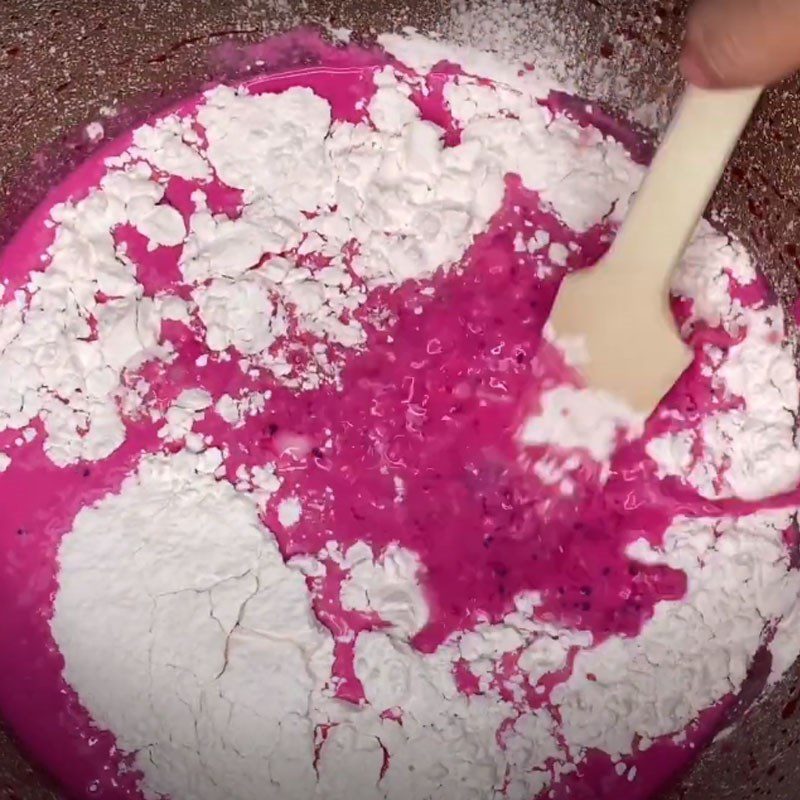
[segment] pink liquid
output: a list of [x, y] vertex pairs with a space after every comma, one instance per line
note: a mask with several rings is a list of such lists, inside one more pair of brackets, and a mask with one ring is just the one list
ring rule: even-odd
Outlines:
[[[673, 516], [746, 512], [754, 506], [736, 501], [709, 503], [671, 480], [660, 481], [643, 451], [646, 438], [669, 430], [670, 421], [654, 417], [643, 440], [619, 447], [604, 488], [596, 464], [584, 457], [570, 498], [537, 479], [533, 467], [543, 453], [532, 448], [522, 453], [514, 437], [524, 416], [536, 410], [543, 389], [578, 379], [540, 335], [558, 285], [558, 270], [539, 278], [544, 256], [515, 252], [516, 233], [546, 230], [553, 241], [573, 247], [570, 267], [591, 265], [606, 249], [610, 231], [599, 227], [579, 236], [565, 227], [511, 176], [503, 206], [457, 268], [428, 281], [375, 292], [358, 315], [369, 336], [364, 353], [335, 349], [332, 355], [342, 366], [341, 392], [329, 386], [299, 394], [265, 377], [245, 377], [234, 360], [197, 367], [196, 358], [207, 351], [198, 333], [178, 323], [164, 323], [162, 334], [180, 354], [172, 365], [151, 364], [142, 369], [152, 387], [150, 399], [165, 409], [183, 388], [203, 387], [216, 398], [246, 389], [272, 389], [268, 407], [235, 431], [212, 412], [195, 428], [229, 449], [228, 474], [233, 481], [237, 466], [276, 462], [285, 483], [264, 516], [286, 556], [316, 552], [333, 537], [345, 548], [356, 541], [368, 541], [377, 552], [393, 541], [420, 554], [431, 619], [413, 643], [429, 653], [454, 632], [473, 626], [481, 614], [496, 622], [511, 610], [517, 593], [536, 590], [543, 595], [542, 618], [594, 633], [596, 642], [612, 634], [637, 635], [660, 600], [681, 598], [686, 576], [669, 568], [637, 565], [624, 556], [625, 545], [642, 536], [657, 544]], [[40, 439], [14, 449], [12, 466], [0, 476], [0, 675], [0, 711], [29, 753], [61, 782], [70, 797], [137, 798], [137, 774], [129, 770], [110, 733], [97, 730], [61, 676], [63, 662], [49, 632], [58, 543], [81, 508], [116, 490], [142, 454], [159, 450], [154, 424], [131, 421], [125, 444], [107, 460], [58, 470], [43, 454]], [[663, 741], [625, 762], [638, 768], [636, 781], [617, 776], [607, 756], [593, 753], [579, 771], [556, 787], [556, 797], [635, 799], [648, 797], [684, 766], [717, 728], [732, 700], [704, 713], [683, 747]], [[276, 92], [295, 85], [308, 86], [330, 102], [336, 118], [357, 121], [364, 115], [355, 104], [373, 92], [372, 69], [384, 61], [372, 52], [328, 51], [326, 67], [253, 79], [251, 92]], [[103, 159], [127, 148], [130, 136], [115, 141], [55, 189], [0, 258], [0, 273], [11, 289], [23, 286], [52, 237], [44, 222], [53, 203], [83, 197], [103, 176]], [[326, 581], [310, 582], [318, 615], [337, 638], [336, 665], [340, 698], [358, 703], [363, 694], [352, 668], [352, 646], [338, 640], [381, 623], [338, 606], [338, 576], [333, 570]], [[175, 247], [148, 252], [139, 233], [118, 229], [148, 295], [166, 290], [182, 294]], [[699, 420], [712, 404], [697, 363], [663, 403]], [[460, 137], [441, 100], [444, 71], [430, 78], [428, 95], [415, 95], [424, 115], [446, 128], [448, 144]], [[279, 524], [276, 506], [286, 495], [303, 498], [303, 518], [289, 532]], [[217, 184], [209, 196], [215, 211], [236, 214], [239, 195]], [[173, 178], [167, 200], [188, 217], [191, 186]], [[462, 668], [458, 673], [464, 692], [479, 691]], [[391, 321], [382, 331], [369, 322], [379, 310]], [[747, 303], [762, 302], [766, 288], [748, 289]], [[559, 96], [552, 108], [586, 114]], [[298, 359], [312, 341], [300, 335]], [[0, 433], [0, 445], [15, 440], [17, 433]], [[717, 331], [700, 331], [697, 338], [724, 336]], [[530, 695], [531, 706], [548, 702], [546, 697]], [[194, 99], [179, 108], [185, 114], [197, 107]], [[403, 485], [403, 500], [396, 499], [398, 481]]]

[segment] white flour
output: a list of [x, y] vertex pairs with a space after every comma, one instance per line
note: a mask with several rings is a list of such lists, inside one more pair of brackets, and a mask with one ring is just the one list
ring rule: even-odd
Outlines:
[[550, 445], [565, 450], [585, 450], [599, 463], [609, 459], [619, 438], [630, 429], [641, 429], [642, 423], [631, 410], [613, 396], [592, 389], [560, 386], [543, 394], [541, 399], [542, 407], [538, 414], [531, 413], [520, 430], [520, 441], [527, 445]]
[[[270, 397], [214, 397], [199, 389], [182, 393], [164, 414], [161, 437], [187, 446], [176, 455], [147, 456], [116, 494], [81, 512], [61, 547], [52, 632], [65, 661], [65, 677], [99, 726], [114, 731], [120, 748], [133, 754], [146, 794], [212, 800], [343, 798], [362, 800], [529, 798], [578, 766], [590, 747], [614, 756], [635, 752], [639, 742], [680, 732], [704, 709], [741, 687], [749, 662], [777, 623], [772, 646], [778, 673], [797, 656], [798, 581], [781, 534], [795, 509], [713, 520], [675, 520], [660, 550], [638, 541], [629, 552], [635, 560], [683, 569], [690, 583], [684, 600], [659, 604], [639, 637], [603, 640], [536, 619], [537, 597], [518, 597], [516, 612], [455, 635], [430, 656], [419, 653], [408, 643], [429, 618], [417, 556], [397, 546], [375, 554], [363, 543], [340, 557], [342, 605], [383, 619], [387, 628], [357, 635], [354, 666], [367, 702], [352, 705], [334, 698], [334, 639], [313, 614], [306, 578], [325, 574], [324, 558], [285, 561], [257, 513], [281, 486], [273, 465], [241, 470], [236, 487], [214, 477], [226, 454], [191, 438], [194, 424], [210, 413], [238, 426]], [[365, 333], [349, 313], [363, 305], [369, 289], [430, 276], [456, 263], [501, 204], [504, 175], [514, 171], [575, 231], [622, 218], [642, 173], [619, 144], [537, 104], [553, 82], [489, 55], [414, 36], [390, 36], [381, 43], [407, 65], [424, 70], [444, 58], [505, 84], [495, 89], [467, 76], [451, 81], [445, 95], [464, 132], [459, 146], [445, 147], [438, 127], [420, 119], [405, 82], [386, 69], [368, 111], [372, 124], [332, 123], [329, 105], [306, 88], [254, 97], [243, 90], [213, 89], [193, 121], [171, 117], [135, 132], [133, 145], [86, 200], [54, 210], [55, 236], [47, 269], [0, 309], [0, 431], [43, 420], [47, 455], [58, 465], [105, 458], [124, 441], [122, 396], [135, 405], [138, 394], [123, 391], [126, 370], [174, 355], [157, 341], [161, 319], [185, 319], [202, 329], [211, 360], [233, 354], [247, 374], [265, 370], [293, 388], [337, 380], [334, 345], [359, 349]], [[798, 483], [800, 462], [793, 431], [799, 392], [778, 309], [744, 309], [730, 298], [730, 280], [751, 281], [755, 275], [745, 253], [703, 224], [674, 284], [692, 306], [690, 325], [719, 324], [744, 336], [727, 354], [703, 345], [703, 380], [730, 405], [699, 418], [663, 407], [657, 419], [680, 419], [681, 431], [650, 440], [647, 451], [663, 475], [680, 479], [707, 497], [763, 498]], [[540, 414], [521, 426], [522, 441], [583, 451], [605, 465], [625, 415], [615, 407], [600, 414], [573, 388], [551, 391]], [[114, 247], [112, 230], [130, 223], [154, 245], [183, 245], [179, 265], [192, 299], [146, 296], [123, 249]], [[212, 213], [202, 186], [213, 173], [242, 193], [243, 211], [235, 219]], [[162, 198], [165, 173], [197, 181], [189, 226]], [[549, 698], [558, 712], [524, 706], [525, 689], [564, 669], [572, 653], [576, 662]], [[291, 324], [315, 339], [310, 364], [299, 373], [285, 355]], [[289, 528], [302, 518], [302, 498], [288, 498], [281, 502], [278, 521]], [[460, 693], [453, 671], [462, 662], [483, 693]], [[301, 258], [316, 254], [333, 257], [329, 268], [311, 271]], [[518, 657], [519, 674], [506, 681], [499, 667], [507, 657]], [[351, 239], [360, 247], [350, 263], [341, 252]], [[98, 291], [116, 299], [100, 305]]]
[[[736, 408], [712, 412], [686, 430], [650, 440], [647, 453], [657, 462], [662, 474], [680, 477], [708, 498], [738, 497], [749, 500], [761, 499], [794, 488], [800, 478], [800, 459], [795, 430], [798, 405], [798, 387], [792, 350], [788, 343], [783, 343], [783, 313], [779, 305], [763, 310], [742, 310], [728, 301], [721, 306], [730, 310], [729, 316], [719, 310], [708, 312], [714, 319], [721, 313], [726, 324], [746, 327], [747, 333], [743, 340], [732, 347], [723, 360], [710, 345], [709, 371], [710, 384], [727, 399], [740, 399]], [[703, 276], [704, 281], [714, 281], [713, 274]]]
[[[28, 287], [29, 300], [20, 292], [17, 299], [0, 307], [0, 369], [5, 377], [0, 393], [0, 430], [23, 427], [38, 416], [43, 420], [46, 431], [45, 449], [53, 462], [61, 466], [81, 459], [94, 460], [106, 457], [123, 442], [124, 432], [114, 399], [123, 370], [163, 354], [157, 344], [160, 319], [155, 301], [142, 296], [142, 288], [134, 278], [135, 269], [120, 251], [116, 253], [111, 229], [125, 223], [144, 225], [150, 233], [169, 231], [169, 242], [178, 232], [174, 208], [153, 205], [163, 194], [163, 187], [150, 179], [150, 169], [142, 163], [128, 172], [110, 173], [95, 192], [75, 206], [64, 205], [53, 210], [53, 218], [58, 224], [47, 271], [34, 274]], [[97, 320], [97, 338], [91, 341], [90, 315]], [[98, 291], [116, 299], [100, 304], [95, 300]]]
[[690, 584], [683, 600], [658, 604], [653, 618], [636, 639], [613, 638], [577, 656], [572, 676], [554, 691], [554, 699], [561, 715], [563, 732], [574, 753], [594, 746], [614, 755], [634, 752], [636, 736], [651, 739], [679, 731], [696, 718], [698, 709], [709, 708], [720, 698], [741, 688], [752, 656], [765, 639], [764, 620], [780, 618], [794, 609], [800, 589], [800, 573], [790, 570], [783, 534], [792, 520], [789, 512], [763, 512], [738, 519], [677, 519], [665, 537], [663, 549], [655, 551], [642, 539], [628, 549], [633, 558], [645, 564], [663, 563], [686, 572]]
[[394, 545], [389, 546], [377, 562], [370, 547], [362, 544], [351, 547], [345, 555], [344, 563], [348, 569], [348, 577], [342, 584], [340, 595], [343, 608], [375, 613], [382, 620], [388, 623], [406, 639], [410, 639], [424, 627], [428, 620], [428, 607], [418, 581], [420, 565], [415, 554]]

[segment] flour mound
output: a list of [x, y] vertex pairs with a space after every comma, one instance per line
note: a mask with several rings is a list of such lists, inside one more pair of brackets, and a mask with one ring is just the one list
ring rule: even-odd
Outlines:
[[331, 670], [332, 641], [313, 615], [303, 576], [286, 566], [270, 533], [261, 526], [255, 505], [227, 484], [197, 470], [196, 456], [145, 458], [137, 474], [127, 479], [120, 492], [82, 511], [60, 548], [61, 578], [51, 626], [58, 645], [68, 656], [64, 674], [70, 684], [79, 688], [98, 725], [116, 731], [119, 747], [136, 755], [136, 765], [145, 771], [152, 790], [177, 797], [260, 797], [273, 778], [295, 787], [297, 798], [310, 797], [316, 782], [313, 766], [314, 727], [310, 715], [314, 692]]

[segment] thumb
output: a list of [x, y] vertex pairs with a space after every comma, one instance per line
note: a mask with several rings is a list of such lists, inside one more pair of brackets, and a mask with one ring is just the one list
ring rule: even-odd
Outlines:
[[698, 0], [690, 13], [685, 43], [680, 65], [685, 78], [690, 82], [705, 88], [730, 88], [768, 84], [776, 81], [800, 67], [800, 0]]

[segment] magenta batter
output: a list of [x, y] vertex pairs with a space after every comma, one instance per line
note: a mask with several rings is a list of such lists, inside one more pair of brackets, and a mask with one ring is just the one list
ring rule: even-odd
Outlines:
[[[697, 516], [749, 510], [747, 504], [731, 501], [712, 503], [657, 477], [640, 440], [618, 448], [605, 486], [590, 460], [580, 469], [576, 494], [567, 499], [539, 480], [531, 467], [540, 453], [520, 450], [515, 434], [544, 389], [572, 378], [560, 355], [541, 336], [560, 278], [540, 277], [544, 255], [516, 252], [515, 235], [533, 224], [554, 242], [571, 245], [570, 268], [593, 264], [607, 247], [611, 230], [599, 227], [577, 235], [543, 208], [537, 196], [510, 175], [502, 207], [456, 269], [428, 280], [375, 291], [357, 313], [368, 335], [363, 351], [342, 350], [341, 386], [300, 392], [244, 375], [233, 361], [197, 366], [197, 358], [208, 351], [199, 332], [179, 323], [164, 323], [161, 334], [179, 353], [173, 364], [151, 363], [142, 370], [151, 386], [149, 399], [165, 410], [184, 388], [202, 387], [216, 398], [246, 389], [272, 390], [268, 406], [235, 430], [211, 413], [194, 429], [229, 449], [228, 476], [235, 483], [236, 468], [276, 462], [284, 483], [264, 515], [285, 556], [318, 552], [332, 536], [343, 546], [368, 541], [377, 553], [393, 541], [420, 555], [431, 619], [412, 644], [429, 653], [456, 631], [470, 628], [481, 616], [499, 621], [521, 591], [541, 592], [543, 619], [592, 633], [597, 643], [612, 634], [637, 635], [659, 601], [681, 598], [686, 588], [683, 572], [635, 564], [624, 555], [626, 545], [642, 536], [657, 544], [675, 513]], [[0, 710], [31, 754], [61, 782], [71, 797], [138, 798], [137, 780], [108, 732], [98, 731], [61, 675], [62, 661], [48, 627], [56, 581], [58, 543], [81, 508], [116, 490], [143, 455], [163, 448], [154, 423], [129, 421], [126, 443], [106, 460], [57, 469], [42, 453], [41, 437], [17, 450], [10, 469], [0, 475], [0, 608]], [[664, 741], [626, 761], [638, 769], [635, 783], [617, 775], [607, 755], [591, 754], [579, 772], [555, 786], [555, 797], [635, 799], [648, 797], [679, 771], [720, 724], [733, 698], [704, 713], [682, 746]], [[349, 50], [326, 55], [331, 66], [253, 79], [248, 86], [253, 93], [282, 91], [290, 86], [305, 85], [330, 102], [336, 120], [362, 120], [363, 99], [373, 92], [372, 71], [386, 61], [377, 55]], [[0, 258], [0, 276], [19, 288], [37, 268], [53, 234], [43, 225], [54, 203], [84, 197], [104, 173], [103, 160], [131, 144], [125, 135], [99, 152], [52, 193]], [[126, 226], [115, 233], [126, 244], [146, 293], [181, 290], [177, 247], [148, 251], [140, 234]], [[319, 619], [340, 639], [380, 623], [339, 606], [337, 575], [309, 582]], [[357, 703], [364, 695], [352, 668], [352, 645], [337, 644], [338, 696]], [[446, 128], [450, 143], [459, 139], [433, 74], [428, 96], [414, 96], [424, 115]], [[665, 402], [701, 415], [707, 402], [693, 381], [694, 366]], [[288, 496], [303, 498], [304, 514], [289, 531], [277, 519], [278, 502]], [[167, 189], [167, 200], [188, 218], [192, 185], [174, 177]], [[235, 214], [239, 195], [218, 184], [208, 194], [216, 210]], [[388, 313], [391, 324], [380, 331], [368, 321], [376, 308]], [[547, 704], [547, 695], [529, 692], [531, 706]], [[396, 480], [405, 486], [404, 502], [395, 503]], [[461, 690], [474, 693], [478, 688], [461, 674]], [[639, 145], [627, 131], [615, 129], [628, 145]], [[570, 100], [571, 113], [587, 115], [581, 105]], [[196, 98], [177, 109], [185, 113], [196, 108]], [[563, 110], [567, 100], [554, 97], [550, 102]], [[16, 438], [7, 431], [0, 443]]]

